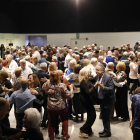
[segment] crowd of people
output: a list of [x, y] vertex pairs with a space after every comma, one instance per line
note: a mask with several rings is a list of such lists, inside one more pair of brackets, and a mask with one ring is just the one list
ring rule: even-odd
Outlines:
[[[54, 138], [60, 139], [59, 128], [60, 121], [62, 124], [62, 129], [61, 134], [65, 140], [70, 138], [68, 131], [68, 119], [78, 123], [79, 119], [84, 122], [84, 125], [79, 128], [79, 135], [85, 138], [87, 138], [94, 134], [92, 127], [96, 119], [96, 113], [94, 105], [100, 105], [100, 117], [103, 123], [103, 131], [99, 132], [99, 137], [111, 137], [110, 121], [114, 121], [118, 120], [130, 122], [130, 127], [132, 130], [134, 140], [139, 140], [140, 138], [139, 131], [140, 133], [140, 87], [139, 89], [140, 81], [140, 44], [137, 42], [134, 47], [130, 47], [130, 44], [108, 48], [104, 50], [103, 46], [98, 47], [97, 44], [86, 45], [81, 48], [76, 47], [72, 50], [69, 45], [65, 45], [62, 47], [46, 45], [40, 49], [39, 46], [33, 45], [23, 46], [23, 48], [18, 47], [14, 48], [9, 46], [5, 48], [4, 45], [0, 46], [4, 48], [0, 60], [0, 84], [1, 82], [0, 91], [0, 140], [18, 140], [22, 138], [25, 140], [43, 140], [43, 136], [40, 131], [40, 127], [47, 128], [48, 126], [48, 135], [50, 140], [54, 140]], [[16, 123], [16, 128], [10, 128], [9, 113], [12, 107], [14, 108], [14, 112]], [[130, 99], [132, 103], [131, 107], [128, 107], [128, 95], [130, 95]], [[87, 113], [87, 118], [84, 120], [84, 113]], [[129, 86], [131, 82], [133, 86]]]

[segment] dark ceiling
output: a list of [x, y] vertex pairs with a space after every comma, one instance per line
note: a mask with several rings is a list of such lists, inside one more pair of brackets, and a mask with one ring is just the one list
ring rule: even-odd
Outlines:
[[140, 31], [140, 24], [139, 19], [140, 11], [139, 6], [140, 8], [140, 1], [132, 0], [1, 0], [0, 5], [0, 33], [64, 33], [87, 32], [112, 32], [135, 31]]

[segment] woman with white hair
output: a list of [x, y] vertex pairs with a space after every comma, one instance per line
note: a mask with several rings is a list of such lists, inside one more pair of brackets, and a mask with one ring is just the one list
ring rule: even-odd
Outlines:
[[108, 63], [109, 62], [113, 62], [114, 64], [115, 58], [112, 57], [112, 52], [110, 51], [108, 51], [108, 56], [105, 57], [104, 62]]
[[[93, 128], [91, 128], [96, 118], [96, 114], [95, 109], [93, 105], [93, 101], [91, 99], [91, 95], [95, 95], [93, 94], [94, 92], [94, 88], [90, 81], [88, 80], [90, 75], [90, 69], [81, 69], [79, 75], [80, 89], [80, 93], [81, 101], [87, 112], [87, 119], [85, 123], [80, 129], [80, 130], [79, 134], [83, 137], [87, 138], [91, 135], [93, 134], [92, 129]], [[92, 98], [94, 98], [93, 96]]]
[[37, 129], [39, 125], [41, 120], [41, 116], [37, 109], [33, 108], [28, 108], [30, 109], [26, 109], [24, 113], [25, 114], [23, 120], [23, 127], [25, 127], [26, 131], [22, 131], [13, 136], [8, 137], [8, 140], [19, 140], [21, 138], [24, 140], [28, 140], [26, 139], [33, 140], [44, 140], [43, 135], [40, 131], [37, 130], [39, 129]]
[[52, 62], [55, 62], [58, 68], [58, 66], [57, 57], [55, 56], [52, 57]]

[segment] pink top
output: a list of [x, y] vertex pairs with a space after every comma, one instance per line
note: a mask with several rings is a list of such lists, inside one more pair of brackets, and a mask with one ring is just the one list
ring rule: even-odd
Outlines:
[[57, 66], [58, 68], [58, 62], [55, 62]]
[[130, 68], [129, 78], [132, 79], [137, 79], [138, 68], [138, 64], [133, 62], [130, 62], [129, 66]]

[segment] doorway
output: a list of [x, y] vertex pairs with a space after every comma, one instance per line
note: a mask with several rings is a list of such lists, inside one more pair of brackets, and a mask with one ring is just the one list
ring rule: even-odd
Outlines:
[[77, 47], [79, 49], [83, 47], [86, 43], [86, 39], [71, 39], [70, 44], [71, 47], [74, 51], [74, 47]]

